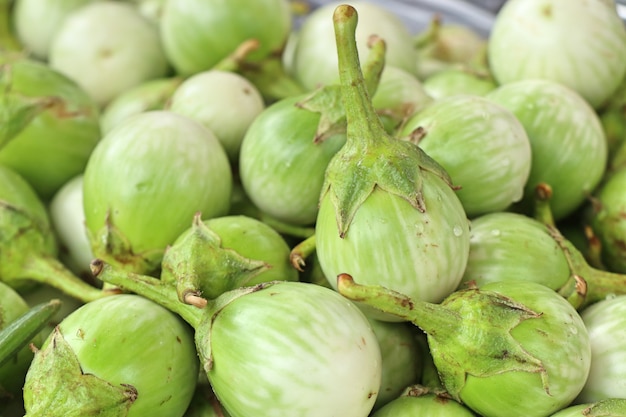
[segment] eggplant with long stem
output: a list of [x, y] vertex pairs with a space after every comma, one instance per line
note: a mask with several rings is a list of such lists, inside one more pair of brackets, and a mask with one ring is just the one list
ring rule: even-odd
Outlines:
[[[440, 301], [457, 287], [461, 279], [469, 251], [469, 222], [447, 172], [414, 143], [395, 139], [387, 133], [373, 106], [361, 69], [355, 41], [357, 13], [354, 7], [343, 5], [336, 8], [334, 15], [342, 98], [347, 120], [347, 142], [329, 163], [320, 197], [320, 206], [316, 223], [315, 250], [322, 269], [332, 285], [336, 285], [334, 278], [340, 273], [349, 273], [365, 284], [379, 284], [422, 300], [434, 302]], [[382, 315], [381, 319], [398, 319]]]
[[582, 319], [573, 306], [556, 292], [539, 283], [516, 281], [501, 281], [453, 292], [439, 304], [428, 303], [379, 286], [357, 284], [349, 274], [340, 274], [337, 279], [338, 291], [350, 300], [359, 302], [417, 325], [427, 334], [428, 345], [443, 386], [452, 397], [484, 417], [544, 417], [570, 404], [581, 391], [590, 370], [591, 356], [590, 340]]
[[381, 353], [376, 337], [363, 313], [334, 290], [314, 284], [298, 282], [274, 281], [228, 291], [210, 301], [202, 308], [180, 302], [174, 286], [153, 277], [126, 272], [99, 260], [94, 260], [91, 265], [94, 275], [105, 282], [146, 297], [177, 313], [195, 329], [195, 341], [202, 368], [205, 372], [219, 401], [232, 417], [296, 415], [304, 417], [325, 416], [368, 417], [376, 400], [381, 382]]

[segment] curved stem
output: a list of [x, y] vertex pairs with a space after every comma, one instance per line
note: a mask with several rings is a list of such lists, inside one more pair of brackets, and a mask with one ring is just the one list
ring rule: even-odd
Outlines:
[[543, 183], [539, 183], [535, 188], [534, 202], [535, 204], [534, 211], [535, 209], [535, 218], [542, 223], [549, 226], [555, 226], [555, 222], [550, 205], [550, 201], [552, 197], [552, 189], [549, 184]]
[[183, 303], [179, 300], [175, 288], [171, 285], [165, 284], [159, 279], [152, 277], [128, 272], [115, 268], [99, 259], [95, 259], [91, 264], [91, 270], [95, 277], [105, 282], [115, 285], [124, 290], [132, 292], [145, 297], [157, 303], [182, 317], [182, 318], [196, 330], [201, 321], [204, 310], [195, 306]]
[[[562, 236], [557, 230], [552, 228], [551, 231], [553, 237], [562, 249], [569, 265], [572, 277], [559, 292], [562, 296], [563, 295], [571, 302], [568, 296], [572, 296], [575, 301], [572, 305], [580, 310], [591, 304], [613, 295], [621, 295], [626, 294], [626, 275], [598, 269], [590, 265], [582, 253], [569, 241]], [[576, 280], [576, 288], [580, 291], [577, 297], [566, 289], [572, 287], [572, 279]]]
[[405, 295], [381, 286], [374, 286], [357, 284], [349, 274], [340, 274], [337, 278], [338, 293], [353, 301], [363, 303], [385, 313], [394, 315], [416, 325], [431, 337], [437, 338], [437, 334], [453, 334], [462, 323], [462, 318], [454, 312], [440, 305], [412, 299]]
[[294, 268], [302, 272], [306, 264], [305, 259], [315, 252], [316, 248], [316, 238], [314, 234], [297, 245], [291, 250], [290, 255], [290, 262]]
[[90, 285], [75, 275], [63, 264], [54, 257], [43, 255], [36, 255], [28, 258], [28, 261], [21, 265], [21, 274], [25, 279], [53, 287], [76, 299], [86, 303], [119, 292], [117, 289], [100, 289]]

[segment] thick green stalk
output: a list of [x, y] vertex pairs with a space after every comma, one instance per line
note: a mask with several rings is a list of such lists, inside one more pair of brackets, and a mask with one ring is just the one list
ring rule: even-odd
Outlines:
[[361, 70], [355, 35], [358, 19], [354, 8], [347, 6], [338, 6], [333, 15], [338, 53], [339, 74], [342, 91], [342, 99], [345, 110], [347, 122], [347, 144], [355, 139], [359, 141], [361, 146], [368, 146], [376, 143], [385, 142], [389, 140], [381, 120], [377, 117], [371, 117], [377, 114], [372, 102], [368, 86]]
[[361, 302], [382, 312], [393, 315], [416, 325], [431, 337], [437, 339], [438, 335], [454, 334], [463, 322], [463, 318], [454, 311], [441, 305], [412, 299], [402, 294], [380, 286], [362, 285], [355, 283], [352, 277], [347, 274], [340, 274], [337, 279], [338, 292], [347, 298], [355, 302]]
[[573, 277], [577, 277], [583, 283], [578, 286], [584, 285], [586, 292], [578, 304], [571, 303], [573, 306], [580, 310], [589, 305], [614, 295], [621, 295], [626, 294], [626, 274], [621, 274], [595, 268], [590, 265], [580, 251], [568, 240], [561, 235], [557, 230], [553, 230], [553, 236], [562, 249], [570, 267]]
[[173, 285], [164, 283], [159, 279], [145, 275], [130, 273], [112, 266], [99, 259], [97, 259], [91, 262], [91, 270], [95, 277], [107, 283], [112, 284], [122, 289], [145, 297], [179, 315], [189, 324], [195, 329], [199, 326], [203, 314], [203, 310], [195, 306], [181, 302]]
[[[546, 184], [539, 184], [535, 190], [535, 218], [547, 227], [548, 232], [561, 248], [569, 266], [571, 274], [568, 280], [558, 292], [564, 297], [576, 308], [580, 310], [589, 305], [612, 295], [626, 294], [626, 275], [603, 270], [590, 265], [587, 259], [575, 245], [563, 236], [555, 225], [550, 205], [550, 200], [552, 196], [552, 188]], [[588, 235], [588, 239], [594, 239], [593, 235]]]
[[116, 290], [100, 289], [92, 286], [82, 280], [74, 274], [63, 264], [54, 257], [43, 255], [30, 256], [21, 266], [21, 270], [22, 276], [29, 280], [53, 287], [74, 298], [83, 302], [89, 302], [118, 292]]

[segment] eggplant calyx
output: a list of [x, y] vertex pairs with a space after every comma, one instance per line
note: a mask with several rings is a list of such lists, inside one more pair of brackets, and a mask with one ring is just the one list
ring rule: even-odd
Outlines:
[[333, 16], [338, 56], [342, 100], [346, 115], [346, 143], [331, 160], [327, 168], [324, 182], [320, 196], [320, 202], [325, 198], [330, 198], [335, 208], [337, 224], [340, 237], [344, 238], [357, 210], [377, 187], [404, 200], [423, 213], [426, 209], [422, 193], [424, 175], [433, 174], [444, 180], [447, 184], [451, 185], [451, 180], [445, 169], [412, 143], [395, 139], [388, 134], [372, 103], [370, 93], [360, 65], [355, 36], [357, 21], [357, 12], [351, 5], [341, 5], [336, 8]]
[[138, 392], [134, 387], [128, 384], [113, 384], [93, 374], [83, 373], [78, 358], [66, 341], [58, 327], [53, 330], [52, 340], [40, 350], [36, 351], [25, 385], [25, 400], [26, 416], [49, 415], [97, 415], [105, 417], [122, 417], [127, 415], [130, 408], [138, 397]]
[[223, 247], [221, 237], [202, 220], [200, 213], [194, 215], [191, 231], [166, 249], [162, 263], [161, 280], [174, 283], [180, 300], [200, 307], [203, 302], [199, 299], [201, 294], [204, 298], [212, 299], [229, 290], [246, 285], [250, 280], [272, 267], [267, 263], [261, 260], [249, 259], [232, 249]]
[[143, 274], [149, 274], [159, 269], [164, 255], [165, 249], [154, 249], [141, 252], [136, 252], [129, 240], [115, 225], [110, 212], [106, 217], [104, 226], [94, 234], [88, 231], [88, 236], [94, 256], [123, 269], [132, 272]]
[[412, 299], [405, 295], [380, 286], [356, 284], [349, 274], [339, 274], [337, 284], [339, 293], [352, 301], [363, 303], [378, 310], [407, 320], [419, 327], [426, 333], [435, 366], [446, 389], [455, 400], [461, 402], [461, 392], [469, 375], [480, 378], [511, 371], [512, 372], [540, 373], [544, 390], [549, 394], [548, 375], [543, 363], [524, 349], [520, 342], [513, 337], [511, 331], [525, 320], [541, 318], [541, 314], [499, 293], [472, 288], [457, 291], [448, 296], [440, 305]]

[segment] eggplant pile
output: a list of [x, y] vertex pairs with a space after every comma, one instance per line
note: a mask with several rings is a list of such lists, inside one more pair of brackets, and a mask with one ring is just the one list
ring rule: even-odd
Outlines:
[[429, 12], [427, 23], [409, 25], [401, 7], [385, 1], [205, 0], [0, 0], [0, 417], [420, 417], [525, 417], [626, 416], [626, 245], [626, 27], [613, 0], [507, 0], [494, 16], [487, 34], [439, 12]]

